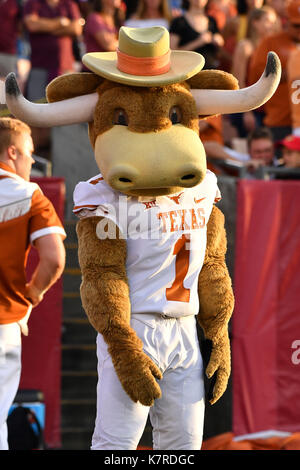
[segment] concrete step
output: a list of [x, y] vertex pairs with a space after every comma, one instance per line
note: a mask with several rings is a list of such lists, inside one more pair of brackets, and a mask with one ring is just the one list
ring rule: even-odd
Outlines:
[[62, 344], [62, 370], [82, 372], [85, 371], [93, 371], [97, 370], [96, 345], [94, 344]]
[[76, 243], [70, 243], [66, 241], [65, 240], [64, 247], [65, 245], [66, 255], [66, 268], [77, 268], [79, 267], [78, 256], [78, 244]]
[[64, 226], [67, 236], [65, 242], [66, 243], [77, 243], [78, 240], [77, 239], [76, 228], [77, 220], [67, 220], [64, 222]]
[[71, 291], [69, 292], [64, 292], [63, 295], [63, 317], [66, 318], [74, 317], [79, 318], [86, 318], [86, 315], [84, 311], [81, 303], [80, 292], [78, 291]]
[[87, 317], [79, 318], [75, 316], [74, 317], [68, 316], [70, 317], [64, 317], [62, 325], [63, 333], [62, 340], [63, 344], [95, 344], [96, 340], [97, 333], [89, 322]]
[[75, 371], [62, 371], [61, 379], [62, 393], [62, 399], [65, 400], [88, 399], [96, 400], [96, 390], [98, 379], [97, 371], [95, 370], [93, 371], [83, 371], [79, 372]]
[[72, 400], [61, 400], [61, 409], [62, 413], [61, 418], [61, 425], [62, 429], [69, 428], [82, 428], [92, 430], [94, 426], [95, 419], [96, 413], [96, 400], [88, 399], [76, 399]]
[[81, 278], [81, 272], [79, 268], [65, 268], [63, 275], [63, 291], [66, 292], [71, 292], [78, 293], [80, 292]]

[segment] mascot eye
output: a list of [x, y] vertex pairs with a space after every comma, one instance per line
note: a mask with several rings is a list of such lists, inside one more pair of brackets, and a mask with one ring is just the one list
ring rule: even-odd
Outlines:
[[114, 111], [113, 124], [115, 125], [119, 125], [128, 126], [128, 118], [126, 112], [122, 109], [117, 109]]
[[169, 117], [173, 125], [181, 122], [182, 116], [180, 108], [177, 106], [172, 106], [169, 113]]

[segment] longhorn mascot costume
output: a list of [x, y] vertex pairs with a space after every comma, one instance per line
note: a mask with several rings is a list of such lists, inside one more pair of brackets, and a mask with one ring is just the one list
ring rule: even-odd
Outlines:
[[230, 349], [228, 326], [234, 303], [231, 281], [225, 264], [226, 238], [223, 213], [213, 204], [220, 199], [216, 176], [206, 168], [206, 157], [199, 135], [198, 120], [214, 114], [245, 112], [260, 106], [273, 95], [280, 79], [280, 63], [275, 53], [269, 52], [264, 73], [258, 83], [239, 91], [235, 77], [222, 71], [202, 70], [205, 60], [199, 53], [169, 50], [169, 32], [163, 27], [133, 29], [122, 27], [119, 33], [119, 46], [116, 52], [86, 54], [82, 61], [91, 72], [69, 74], [55, 78], [47, 87], [47, 104], [31, 104], [21, 95], [13, 73], [6, 78], [6, 102], [12, 114], [33, 126], [46, 127], [83, 122], [89, 122], [89, 135], [100, 173], [85, 182], [79, 182], [74, 191], [74, 211], [79, 217], [77, 228], [80, 267], [82, 272], [81, 297], [83, 306], [90, 322], [97, 331], [98, 380], [97, 393], [97, 415], [91, 449], [136, 449], [150, 410], [154, 449], [200, 450], [201, 446], [204, 411], [203, 364], [197, 337], [196, 318], [211, 346], [211, 353], [205, 374], [216, 379], [210, 403], [215, 403], [225, 391], [230, 373]]

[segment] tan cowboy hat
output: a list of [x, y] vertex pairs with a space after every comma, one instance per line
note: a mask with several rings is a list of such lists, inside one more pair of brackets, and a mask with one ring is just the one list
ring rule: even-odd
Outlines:
[[90, 70], [96, 74], [115, 82], [137, 86], [161, 86], [186, 80], [196, 74], [203, 68], [205, 60], [201, 54], [190, 51], [170, 51], [169, 31], [165, 28], [160, 26], [145, 28], [137, 28], [121, 27], [119, 33], [119, 48], [114, 52], [97, 52], [85, 54], [82, 59], [83, 64]]

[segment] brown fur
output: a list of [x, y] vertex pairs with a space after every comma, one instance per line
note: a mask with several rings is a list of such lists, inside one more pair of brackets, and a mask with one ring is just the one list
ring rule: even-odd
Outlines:
[[111, 356], [116, 372], [123, 387], [134, 402], [139, 401], [146, 406], [152, 406], [155, 398], [161, 397], [161, 391], [154, 378], [162, 379], [161, 372], [148, 356], [142, 350], [143, 344], [130, 325], [130, 309], [129, 290], [125, 267], [126, 253], [126, 243], [123, 238], [100, 240], [96, 234], [96, 229], [101, 217], [89, 217], [79, 221], [77, 225], [77, 231], [79, 246], [78, 254], [82, 275], [82, 283], [80, 289], [83, 307], [91, 323], [98, 332], [102, 334], [105, 341], [108, 345], [108, 350]]
[[190, 88], [207, 89], [238, 89], [238, 82], [231, 74], [217, 70], [204, 70], [185, 82], [159, 87], [134, 87], [120, 84], [104, 79], [93, 73], [78, 73], [59, 76], [48, 85], [46, 95], [49, 102], [57, 101], [98, 91], [99, 98], [94, 115], [94, 121], [89, 124], [89, 136], [93, 148], [97, 136], [113, 127], [113, 118], [115, 109], [122, 108], [127, 113], [129, 122], [128, 129], [137, 132], [156, 132], [166, 129], [172, 125], [169, 116], [169, 111], [172, 106], [178, 105], [182, 112], [182, 124], [198, 132], [198, 115], [194, 101], [189, 91]]
[[217, 371], [217, 380], [213, 392], [212, 404], [216, 402], [225, 391], [230, 373], [230, 347], [228, 333], [228, 323], [233, 311], [234, 304], [234, 300], [230, 277], [226, 266], [225, 257], [227, 244], [224, 223], [224, 217], [221, 211], [214, 205], [207, 227], [207, 245], [204, 263], [199, 276], [198, 288], [200, 304], [200, 309], [197, 319], [203, 330], [206, 338], [211, 340], [213, 345], [212, 353], [206, 371], [207, 376], [210, 377]]
[[[99, 240], [96, 235], [96, 227], [101, 217], [92, 217], [79, 221], [77, 228], [79, 247], [79, 260], [82, 272], [81, 298], [84, 308], [92, 325], [104, 337], [115, 368], [122, 385], [132, 400], [139, 401], [145, 405], [153, 405], [154, 399], [160, 397], [160, 389], [154, 378], [161, 378], [161, 373], [154, 363], [142, 352], [142, 344], [134, 331], [130, 326], [130, 303], [129, 290], [126, 272], [126, 243], [124, 239], [108, 240]], [[186, 82], [162, 87], [145, 88], [141, 87], [131, 87], [111, 82], [91, 73], [65, 75], [57, 78], [47, 88], [48, 101], [56, 101], [97, 91], [99, 95], [93, 122], [89, 124], [90, 139], [93, 146], [98, 135], [110, 129], [113, 125], [114, 109], [122, 108], [126, 111], [129, 121], [129, 129], [135, 132], [159, 131], [170, 127], [169, 111], [171, 106], [178, 105], [182, 111], [182, 124], [198, 132], [198, 118], [194, 101], [190, 92], [190, 88], [238, 89], [237, 80], [231, 75], [224, 72], [208, 70], [200, 72]], [[230, 278], [225, 264], [226, 240], [223, 214], [214, 206], [207, 228], [207, 246], [204, 264], [199, 277], [199, 289], [200, 309], [198, 320], [206, 337], [213, 342], [212, 354], [206, 372], [209, 377], [216, 372], [217, 378], [211, 403], [217, 401], [226, 388], [230, 370], [230, 348], [228, 334], [228, 323], [233, 307], [233, 296]]]

